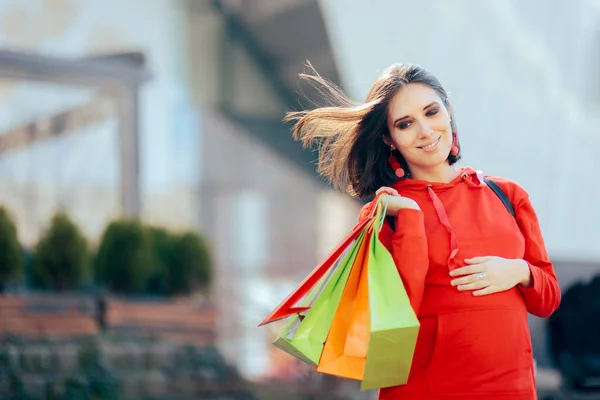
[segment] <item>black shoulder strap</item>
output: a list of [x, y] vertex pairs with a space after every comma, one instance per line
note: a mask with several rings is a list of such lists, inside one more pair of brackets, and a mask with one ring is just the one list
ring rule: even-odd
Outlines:
[[506, 194], [498, 184], [492, 180], [488, 178], [484, 178], [485, 182], [489, 187], [503, 203], [505, 207], [514, 218], [516, 215], [511, 201]]

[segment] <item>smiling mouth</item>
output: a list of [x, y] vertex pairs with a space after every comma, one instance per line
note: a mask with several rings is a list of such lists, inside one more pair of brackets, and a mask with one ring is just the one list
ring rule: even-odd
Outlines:
[[422, 146], [418, 146], [418, 148], [425, 150], [432, 150], [437, 146], [440, 141], [441, 137], [441, 135], [440, 135], [437, 140], [427, 145]]

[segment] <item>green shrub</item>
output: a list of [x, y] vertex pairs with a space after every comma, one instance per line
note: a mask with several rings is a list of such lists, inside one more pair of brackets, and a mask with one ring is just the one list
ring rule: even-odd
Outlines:
[[148, 227], [152, 245], [152, 266], [148, 286], [149, 292], [153, 294], [170, 295], [188, 294], [195, 289], [207, 287], [210, 283], [211, 271], [209, 249], [202, 237], [194, 233], [188, 233], [177, 235], [159, 227]]
[[169, 270], [173, 262], [173, 253], [176, 237], [170, 232], [162, 228], [151, 226], [146, 228], [150, 236], [152, 252], [152, 262], [150, 267], [149, 278], [147, 289], [150, 294], [163, 295], [172, 294], [169, 285]]
[[152, 254], [151, 236], [148, 230], [144, 228], [138, 220], [122, 220], [110, 223], [102, 236], [95, 262], [95, 275], [98, 283], [117, 293], [128, 294], [140, 294], [146, 292], [149, 279], [153, 274], [155, 266]]
[[144, 225], [137, 221], [118, 221], [110, 224], [104, 234], [96, 257], [95, 268], [97, 281], [115, 292], [126, 294], [139, 294], [170, 295], [187, 294], [197, 288], [205, 288], [210, 284], [211, 274], [211, 261], [208, 247], [202, 237], [194, 233], [188, 233], [177, 235], [163, 228]]
[[209, 247], [203, 238], [199, 235], [195, 233], [190, 232], [176, 237], [174, 242], [171, 263], [168, 270], [168, 286], [172, 294], [186, 294], [197, 288], [205, 288], [209, 286], [211, 281], [212, 273], [211, 259]]
[[22, 273], [23, 267], [23, 263], [22, 250], [18, 240], [16, 228], [6, 209], [0, 206], [0, 293], [8, 282]]
[[173, 295], [188, 294], [196, 288], [203, 288], [209, 285], [211, 274], [209, 250], [203, 239], [195, 233], [187, 233], [179, 236], [163, 228], [150, 226], [148, 230], [151, 242], [152, 254], [152, 261], [149, 266], [149, 280], [147, 285], [148, 293], [160, 295]]
[[32, 263], [32, 275], [34, 287], [53, 289], [61, 291], [78, 288], [88, 275], [89, 258], [87, 241], [79, 229], [64, 212], [59, 212], [53, 217], [49, 228], [40, 239], [34, 253]]

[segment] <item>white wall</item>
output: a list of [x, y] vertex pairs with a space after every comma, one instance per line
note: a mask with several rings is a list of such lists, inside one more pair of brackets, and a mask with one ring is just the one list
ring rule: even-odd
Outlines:
[[600, 165], [597, 156], [600, 145], [600, 117], [597, 100], [600, 78], [596, 70], [599, 41], [600, 2], [593, 0], [566, 2], [559, 0], [491, 0], [481, 1], [459, 0], [434, 0], [426, 2], [383, 0], [320, 0], [344, 86], [353, 98], [362, 100], [374, 78], [388, 65], [395, 62], [412, 62], [420, 64], [438, 76], [451, 95], [464, 153], [464, 163], [491, 174], [507, 176], [521, 183], [529, 192], [538, 214], [550, 254], [555, 258], [571, 260], [600, 260], [600, 248], [597, 244], [600, 234], [600, 185], [596, 182]]

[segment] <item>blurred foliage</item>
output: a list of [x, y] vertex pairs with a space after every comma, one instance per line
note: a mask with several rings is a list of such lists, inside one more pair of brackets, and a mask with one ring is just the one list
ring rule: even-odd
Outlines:
[[95, 269], [98, 282], [118, 293], [127, 294], [147, 294], [167, 296], [189, 294], [194, 290], [206, 288], [211, 282], [211, 260], [209, 247], [201, 236], [191, 232], [176, 234], [160, 227], [146, 226], [137, 221], [115, 221], [108, 226], [102, 238], [96, 258]]
[[[212, 272], [210, 248], [202, 236], [194, 232], [175, 233], [160, 227], [148, 226], [137, 220], [124, 219], [111, 222], [104, 231], [95, 255], [91, 258], [87, 241], [80, 229], [66, 213], [60, 212], [53, 216], [49, 227], [41, 237], [31, 257], [31, 279], [33, 287], [60, 291], [78, 289], [88, 279], [92, 279], [98, 285], [119, 294], [134, 295], [146, 294], [163, 296], [186, 295], [196, 290], [206, 289], [211, 284]], [[15, 226], [6, 210], [0, 206], [0, 291], [13, 279], [22, 275], [24, 260], [24, 252], [19, 243]]]
[[18, 240], [16, 228], [14, 223], [11, 219], [6, 209], [0, 206], [0, 293], [8, 282], [22, 274], [23, 268], [23, 259], [22, 250]]
[[52, 218], [50, 226], [40, 239], [34, 252], [32, 263], [33, 270], [32, 274], [33, 286], [41, 288], [59, 290], [70, 290], [78, 288], [89, 275], [89, 255], [87, 242], [80, 230], [65, 213], [59, 212]]
[[[63, 341], [51, 341], [29, 340], [22, 342], [0, 338], [0, 400], [86, 400], [173, 399], [186, 400], [196, 399], [257, 400], [254, 391], [224, 359], [214, 346], [200, 347], [156, 341], [150, 341], [108, 336], [90, 336], [69, 341], [77, 350], [72, 363], [60, 362], [41, 362], [41, 368], [30, 368], [36, 361], [28, 360], [45, 354], [46, 360], [69, 356], [60, 352]], [[147, 359], [156, 355], [156, 347], [161, 348], [164, 343], [169, 351], [161, 354], [157, 365], [148, 365]], [[149, 395], [147, 386], [154, 386], [154, 395]], [[127, 381], [140, 383], [126, 389]], [[165, 377], [155, 381], [156, 374]], [[184, 387], [177, 382], [188, 382]], [[31, 347], [38, 350], [32, 352]]]
[[98, 283], [117, 293], [128, 294], [140, 294], [146, 292], [148, 281], [155, 273], [156, 264], [153, 260], [152, 240], [149, 232], [138, 220], [122, 220], [110, 223], [104, 231], [96, 257], [94, 266], [95, 276]]
[[170, 258], [171, 262], [168, 269], [166, 278], [168, 285], [171, 294], [186, 294], [197, 288], [207, 288], [210, 284], [212, 275], [210, 251], [207, 244], [200, 235], [190, 232], [175, 237], [173, 243], [173, 247]]
[[165, 229], [158, 227], [150, 226], [146, 228], [150, 237], [152, 253], [151, 254], [152, 262], [151, 271], [148, 278], [147, 289], [148, 294], [165, 295], [169, 294], [169, 284], [167, 278], [169, 271], [169, 266], [172, 265], [173, 253], [175, 239], [174, 235]]
[[44, 400], [119, 400], [123, 398], [121, 395], [118, 380], [104, 365], [100, 351], [97, 344], [92, 340], [88, 340], [81, 345], [79, 354], [78, 367], [76, 372], [59, 380], [47, 382], [45, 387]]

